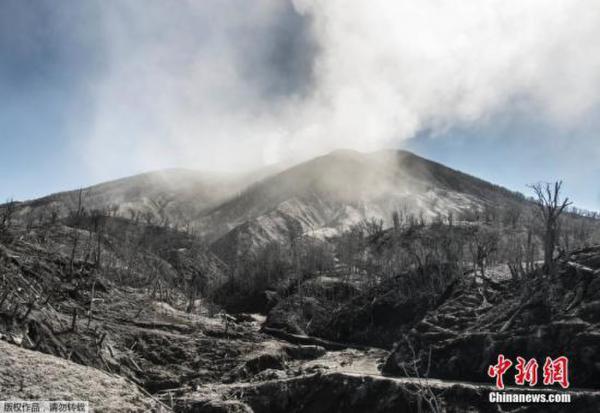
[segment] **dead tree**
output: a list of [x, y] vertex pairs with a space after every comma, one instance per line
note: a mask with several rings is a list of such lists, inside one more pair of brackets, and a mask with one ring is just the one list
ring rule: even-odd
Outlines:
[[106, 218], [110, 212], [108, 211], [97, 210], [93, 210], [90, 215], [91, 223], [90, 238], [92, 237], [92, 233], [94, 233], [96, 238], [95, 243], [93, 255], [94, 255], [94, 261], [96, 268], [101, 268], [102, 239], [106, 224]]
[[482, 226], [475, 231], [471, 237], [469, 244], [469, 248], [473, 259], [474, 269], [475, 270], [479, 269], [481, 273], [482, 278], [486, 278], [485, 270], [493, 254], [497, 252], [500, 238], [498, 233], [496, 230], [487, 228]]
[[395, 232], [396, 233], [400, 231], [401, 224], [400, 221], [400, 216], [398, 212], [399, 211], [394, 211], [392, 214], [393, 227]]
[[72, 243], [72, 247], [70, 256], [69, 267], [69, 278], [72, 278], [74, 274], [74, 264], [76, 259], [77, 253], [77, 249], [79, 245], [80, 237], [80, 233], [78, 228], [81, 224], [81, 220], [84, 215], [85, 211], [83, 204], [84, 197], [85, 195], [83, 189], [79, 189], [76, 195], [75, 201], [76, 203], [76, 208], [71, 210], [69, 214], [69, 224], [72, 228], [70, 232], [70, 236]]
[[7, 233], [12, 223], [13, 216], [15, 212], [16, 208], [16, 203], [10, 199], [6, 204], [0, 207], [0, 235]]
[[544, 225], [544, 269], [549, 274], [554, 274], [555, 267], [554, 258], [554, 254], [559, 237], [560, 229], [560, 216], [568, 206], [572, 204], [567, 196], [561, 201], [561, 193], [562, 181], [558, 181], [554, 183], [538, 183], [530, 186], [535, 193], [537, 198], [536, 203], [540, 212]]
[[93, 309], [95, 290], [96, 281], [94, 279], [94, 281], [91, 288], [90, 297], [90, 301], [88, 313], [88, 317], [87, 328], [89, 329], [93, 316]]
[[416, 399], [416, 411], [420, 413], [426, 410], [432, 413], [443, 412], [443, 407], [442, 402], [430, 382], [429, 376], [431, 365], [432, 350], [429, 348], [427, 359], [427, 363], [425, 367], [425, 372], [420, 372], [420, 366], [422, 359], [418, 356], [416, 351], [409, 338], [405, 334], [404, 339], [410, 352], [409, 360], [400, 364], [400, 366], [405, 376], [413, 379], [411, 384], [405, 388], [405, 391]]

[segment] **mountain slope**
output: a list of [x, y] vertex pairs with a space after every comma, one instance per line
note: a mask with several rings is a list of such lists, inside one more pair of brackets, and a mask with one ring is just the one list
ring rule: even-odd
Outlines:
[[[261, 179], [271, 173], [273, 169], [265, 168], [250, 173], [242, 174], [217, 174], [185, 169], [172, 169], [146, 173], [95, 185], [81, 190], [81, 206], [88, 211], [97, 210], [109, 211], [113, 215], [155, 224], [185, 226], [192, 223], [206, 211], [218, 205], [233, 196], [253, 182]], [[19, 215], [31, 219], [39, 219], [45, 215], [56, 214], [61, 218], [78, 208], [80, 191], [74, 190], [50, 195], [36, 200], [24, 202], [19, 205]]]
[[[261, 169], [252, 173], [235, 175], [211, 174], [191, 170], [175, 169], [148, 173], [96, 185], [82, 190], [82, 207], [89, 211], [96, 209], [139, 222], [191, 229], [213, 243], [216, 250], [238, 250], [289, 238], [290, 233], [302, 233], [318, 237], [327, 237], [366, 219], [381, 219], [385, 226], [391, 226], [394, 211], [427, 220], [493, 205], [519, 204], [525, 201], [515, 193], [405, 151], [388, 150], [371, 153], [363, 153], [347, 150], [339, 150], [283, 170], [281, 166]], [[79, 191], [69, 191], [22, 203], [18, 209], [18, 215], [27, 221], [48, 220], [51, 215], [65, 217], [79, 206]]]
[[392, 214], [396, 211], [406, 215], [411, 214], [430, 220], [439, 215], [446, 217], [451, 213], [457, 214], [473, 208], [480, 209], [485, 205], [504, 205], [524, 202], [523, 197], [507, 190], [405, 151], [383, 151], [366, 154], [352, 151], [337, 151], [296, 166], [262, 181], [208, 213], [200, 222], [214, 238], [220, 237], [215, 244], [216, 250], [226, 250], [234, 244], [247, 243], [247, 249], [254, 244], [264, 244], [272, 240], [282, 240], [287, 238], [292, 228], [308, 235], [326, 236], [370, 218], [382, 219], [385, 226], [392, 226]]

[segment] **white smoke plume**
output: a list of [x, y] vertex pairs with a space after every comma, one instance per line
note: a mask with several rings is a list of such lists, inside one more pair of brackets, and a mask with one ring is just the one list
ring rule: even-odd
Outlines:
[[106, 70], [88, 87], [92, 99], [91, 118], [75, 130], [90, 164], [100, 177], [105, 170], [126, 161], [144, 169], [179, 165], [207, 169], [241, 169], [291, 158], [302, 158], [340, 147], [369, 150], [398, 145], [423, 131], [442, 131], [453, 126], [481, 122], [509, 107], [533, 113], [561, 127], [577, 122], [598, 104], [600, 93], [600, 4], [594, 1], [496, 0], [417, 0], [401, 1], [295, 0], [291, 3], [280, 0], [104, 2], [100, 15], [104, 29], [98, 40], [106, 58]]

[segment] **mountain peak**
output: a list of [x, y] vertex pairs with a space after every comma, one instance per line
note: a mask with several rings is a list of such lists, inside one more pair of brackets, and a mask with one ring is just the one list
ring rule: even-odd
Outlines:
[[[116, 207], [118, 214], [124, 217], [153, 216], [153, 222], [168, 222], [175, 225], [192, 225], [213, 241], [247, 222], [262, 239], [275, 239], [285, 232], [290, 222], [297, 222], [304, 230], [321, 231], [346, 226], [373, 217], [389, 223], [393, 212], [400, 210], [429, 217], [445, 215], [483, 204], [519, 202], [509, 191], [404, 150], [386, 149], [366, 153], [350, 149], [339, 149], [283, 170], [275, 168], [241, 177], [210, 174], [184, 169], [157, 171], [96, 185], [86, 189], [84, 203], [86, 209], [102, 209]], [[77, 203], [77, 192], [57, 194], [25, 204], [24, 213], [28, 213], [37, 208], [45, 209], [58, 207], [66, 214]]]
[[360, 156], [365, 155], [365, 153], [357, 150], [345, 148], [340, 148], [334, 150], [330, 152], [326, 155], [324, 156]]

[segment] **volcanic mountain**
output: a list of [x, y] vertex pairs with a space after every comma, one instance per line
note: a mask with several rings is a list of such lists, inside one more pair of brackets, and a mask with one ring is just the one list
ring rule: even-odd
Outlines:
[[[114, 215], [155, 224], [184, 227], [204, 236], [217, 250], [228, 249], [243, 242], [249, 248], [275, 240], [286, 240], [291, 231], [315, 237], [327, 237], [366, 219], [382, 220], [385, 226], [392, 226], [392, 213], [409, 214], [427, 220], [475, 209], [480, 209], [485, 205], [504, 205], [524, 202], [521, 195], [405, 151], [387, 150], [369, 153], [346, 150], [338, 150], [283, 170], [279, 167], [268, 168], [246, 174], [232, 175], [209, 174], [191, 170], [175, 169], [144, 174], [96, 185], [82, 190], [82, 205], [86, 210], [109, 209]], [[61, 216], [76, 208], [79, 202], [79, 190], [57, 194], [20, 204], [20, 216], [47, 214], [54, 210]]]
[[269, 177], [253, 185], [241, 193], [208, 212], [198, 223], [208, 236], [218, 239], [215, 243], [217, 250], [229, 249], [228, 245], [245, 243], [247, 247], [287, 238], [291, 230], [317, 237], [326, 237], [367, 219], [375, 219], [383, 221], [384, 226], [391, 226], [393, 213], [398, 212], [406, 217], [411, 214], [420, 219], [431, 220], [439, 216], [444, 217], [469, 210], [480, 210], [486, 205], [511, 205], [525, 202], [521, 195], [423, 158], [406, 151], [384, 151], [365, 153], [343, 150], [313, 159]]
[[77, 209], [79, 204], [87, 211], [100, 210], [105, 213], [147, 223], [183, 227], [188, 225], [211, 209], [243, 190], [250, 184], [278, 170], [277, 167], [269, 167], [243, 174], [208, 173], [189, 169], [170, 169], [145, 173], [99, 184], [78, 190], [57, 193], [38, 199], [19, 203], [18, 213], [22, 217], [28, 216], [32, 219], [40, 218], [44, 215], [55, 214], [62, 217]]

